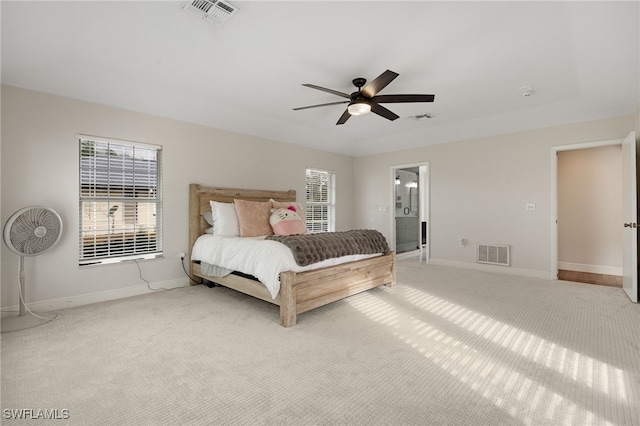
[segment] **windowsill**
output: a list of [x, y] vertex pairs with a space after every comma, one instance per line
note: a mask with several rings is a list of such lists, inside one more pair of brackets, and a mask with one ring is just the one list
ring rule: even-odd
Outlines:
[[132, 261], [143, 261], [164, 259], [163, 253], [155, 253], [153, 254], [135, 255], [123, 257], [107, 259], [97, 259], [94, 261], [87, 261], [88, 263], [79, 264], [79, 267], [83, 269], [89, 267], [103, 266], [116, 265]]

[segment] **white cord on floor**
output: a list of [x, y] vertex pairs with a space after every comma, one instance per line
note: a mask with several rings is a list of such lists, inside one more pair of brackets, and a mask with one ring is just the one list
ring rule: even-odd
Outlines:
[[[20, 279], [18, 280], [19, 292], [19, 298], [25, 309], [28, 313], [35, 317], [46, 321], [49, 322], [57, 318], [57, 314], [53, 313], [53, 318], [47, 318], [36, 314], [30, 310], [22, 296], [22, 284]], [[40, 325], [42, 324], [37, 324]]]

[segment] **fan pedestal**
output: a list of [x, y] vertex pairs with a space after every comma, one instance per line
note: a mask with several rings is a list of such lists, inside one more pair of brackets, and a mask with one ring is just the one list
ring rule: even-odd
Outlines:
[[22, 316], [14, 316], [3, 318], [1, 320], [1, 332], [3, 333], [23, 330], [36, 327], [46, 323], [50, 321], [55, 318], [47, 319], [41, 318], [30, 315], [26, 315]]
[[[25, 297], [24, 268], [24, 257], [20, 256], [19, 288], [20, 286], [19, 315], [17, 316], [10, 316], [5, 318], [1, 318], [0, 323], [1, 333], [18, 331], [36, 327], [49, 322], [56, 318], [57, 314], [50, 314], [46, 316], [42, 316], [29, 310], [25, 304], [26, 296]], [[46, 317], [50, 315], [54, 315], [50, 318]]]

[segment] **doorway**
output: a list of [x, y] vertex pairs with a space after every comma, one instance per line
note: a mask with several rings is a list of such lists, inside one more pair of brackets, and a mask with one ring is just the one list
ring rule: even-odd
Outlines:
[[622, 216], [622, 151], [620, 141], [605, 141], [588, 144], [574, 145], [554, 148], [554, 167], [555, 233], [555, 265], [552, 271], [557, 279], [586, 283], [622, 287], [623, 266], [622, 261], [623, 253]]
[[429, 183], [428, 178], [428, 162], [408, 165], [394, 166], [391, 170], [392, 197], [391, 204], [391, 228], [396, 254], [405, 257], [419, 256], [421, 262], [424, 258], [428, 262], [429, 257], [428, 236], [429, 199], [428, 194]]

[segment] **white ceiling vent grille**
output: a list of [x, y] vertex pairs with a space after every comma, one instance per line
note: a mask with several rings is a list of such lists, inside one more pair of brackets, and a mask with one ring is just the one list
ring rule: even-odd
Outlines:
[[419, 121], [422, 120], [427, 120], [433, 118], [433, 115], [429, 113], [422, 113], [424, 114], [420, 114], [413, 116], [411, 116], [408, 118]]
[[504, 266], [509, 266], [510, 250], [510, 245], [499, 245], [481, 244], [477, 244], [477, 262], [480, 263], [497, 265]]
[[216, 24], [221, 26], [229, 20], [240, 9], [226, 1], [214, 0], [192, 0], [183, 7], [183, 9], [203, 19], [208, 22]]

